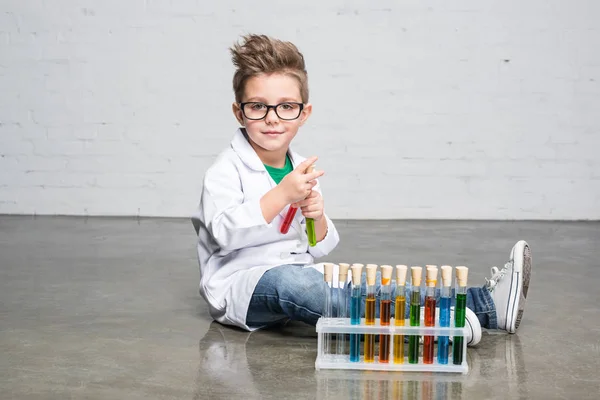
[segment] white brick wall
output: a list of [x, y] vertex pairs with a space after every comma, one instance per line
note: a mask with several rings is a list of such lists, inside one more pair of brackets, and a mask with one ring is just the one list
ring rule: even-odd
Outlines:
[[0, 213], [189, 216], [198, 201], [203, 173], [220, 150], [227, 146], [236, 125], [230, 110], [232, 69], [227, 48], [243, 32], [262, 32], [296, 42], [307, 58], [314, 115], [297, 139], [296, 149], [307, 156], [319, 154], [328, 213], [335, 218], [600, 219], [600, 3], [594, 0], [552, 1], [545, 0], [459, 1], [428, 0], [408, 2], [384, 1], [269, 2], [173, 0], [0, 0]]

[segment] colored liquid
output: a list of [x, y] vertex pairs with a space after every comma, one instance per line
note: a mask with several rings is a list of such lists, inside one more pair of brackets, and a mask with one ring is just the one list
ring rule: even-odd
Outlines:
[[291, 224], [294, 219], [297, 209], [296, 207], [289, 207], [288, 211], [280, 228], [280, 233], [285, 234], [289, 231]]
[[[405, 326], [405, 308], [406, 306], [405, 301], [406, 301], [404, 296], [397, 296], [395, 306], [395, 326]], [[404, 363], [404, 335], [394, 335], [394, 363]]]
[[[366, 300], [365, 321], [365, 325], [375, 325], [375, 299], [374, 294], [369, 294]], [[375, 346], [375, 335], [369, 334], [365, 334], [365, 339], [364, 362], [374, 362]]]
[[[435, 297], [428, 296], [425, 300], [425, 326], [435, 326], [435, 310], [436, 302]], [[429, 336], [424, 336], [423, 357], [423, 362], [426, 364], [432, 364], [434, 359], [434, 336], [427, 335]]]
[[[420, 295], [419, 291], [413, 291], [411, 295], [410, 318], [410, 326], [420, 326]], [[410, 335], [409, 338], [409, 353], [408, 355], [409, 363], [415, 364], [418, 363], [419, 355], [419, 335]]]
[[[350, 306], [351, 325], [360, 325], [361, 307], [361, 300], [360, 287], [358, 287], [357, 290], [353, 290]], [[350, 362], [358, 362], [360, 358], [360, 334], [350, 334]]]
[[369, 295], [374, 297], [367, 297], [366, 301], [365, 320], [366, 325], [374, 325], [375, 323], [375, 299], [374, 295]]
[[310, 218], [306, 219], [306, 227], [309, 245], [312, 247], [316, 246], [317, 242], [316, 235], [314, 219]]
[[[439, 311], [440, 309], [439, 322], [441, 327], [450, 327], [450, 305], [451, 301], [450, 297], [440, 297]], [[438, 339], [438, 362], [441, 364], [448, 364], [448, 358], [449, 336], [439, 336]]]
[[[456, 294], [455, 317], [455, 327], [465, 327], [466, 301], [466, 294]], [[463, 346], [464, 340], [463, 336], [455, 336], [453, 340], [453, 364], [458, 365], [462, 364], [463, 360]]]
[[[389, 363], [390, 345], [390, 335], [385, 335], [380, 335], [380, 340], [379, 361], [385, 363]], [[383, 326], [389, 326], [390, 322], [391, 312], [391, 300], [382, 300], [380, 306], [380, 324]]]

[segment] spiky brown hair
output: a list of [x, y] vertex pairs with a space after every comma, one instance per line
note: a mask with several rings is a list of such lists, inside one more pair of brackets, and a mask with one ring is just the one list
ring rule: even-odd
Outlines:
[[242, 37], [242, 43], [235, 43], [230, 49], [233, 63], [236, 68], [233, 80], [233, 86], [236, 102], [242, 102], [246, 83], [249, 78], [262, 74], [282, 73], [290, 76], [298, 80], [301, 95], [303, 103], [307, 103], [309, 98], [308, 79], [303, 55], [294, 44], [269, 37], [265, 35], [250, 34]]

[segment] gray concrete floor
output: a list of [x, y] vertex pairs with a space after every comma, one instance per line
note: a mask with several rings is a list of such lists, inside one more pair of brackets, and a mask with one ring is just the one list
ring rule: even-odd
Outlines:
[[197, 294], [198, 269], [194, 252], [195, 236], [188, 220], [142, 219], [19, 217], [0, 216], [0, 399], [296, 399], [399, 398], [400, 393], [409, 398], [470, 398], [597, 399], [600, 393], [600, 330], [599, 295], [600, 223], [404, 221], [337, 221], [343, 242], [327, 260], [342, 262], [469, 265], [471, 283], [482, 283], [491, 265], [503, 265], [515, 240], [525, 238], [532, 247], [534, 264], [527, 308], [518, 334], [485, 333], [479, 347], [468, 349], [469, 375], [406, 373], [315, 371], [316, 343], [315, 329], [296, 322], [279, 329], [248, 333], [212, 322], [202, 299]]

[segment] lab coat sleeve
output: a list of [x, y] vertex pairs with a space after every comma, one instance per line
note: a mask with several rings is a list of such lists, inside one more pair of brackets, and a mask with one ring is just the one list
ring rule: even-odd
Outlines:
[[[323, 257], [327, 255], [336, 247], [339, 242], [339, 235], [335, 226], [331, 219], [325, 214], [324, 216], [327, 222], [327, 231], [326, 235], [323, 240], [317, 243], [317, 245], [313, 247], [309, 247], [309, 252], [313, 257], [318, 258]], [[319, 181], [313, 190], [317, 190], [323, 196], [322, 192]]]
[[194, 221], [194, 225], [203, 224], [219, 247], [223, 250], [228, 251], [264, 244], [269, 235], [264, 235], [272, 226], [265, 221], [263, 216], [259, 198], [245, 200], [237, 170], [231, 164], [210, 170], [205, 176], [201, 200], [200, 209], [195, 217], [199, 221]]
[[325, 215], [328, 227], [326, 235], [324, 239], [317, 243], [317, 245], [313, 247], [309, 247], [309, 252], [313, 257], [318, 258], [323, 257], [327, 255], [336, 247], [339, 242], [339, 235], [335, 226], [331, 220]]

